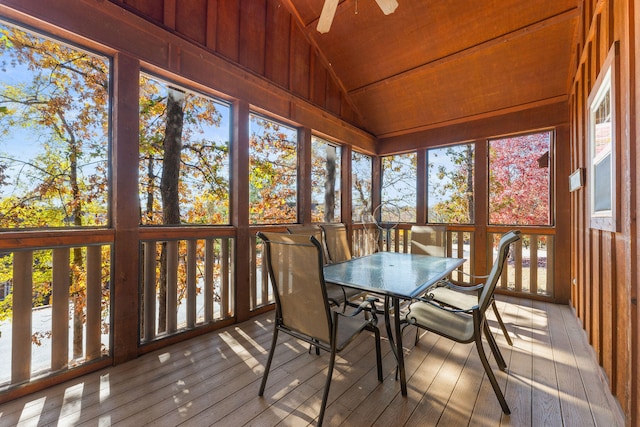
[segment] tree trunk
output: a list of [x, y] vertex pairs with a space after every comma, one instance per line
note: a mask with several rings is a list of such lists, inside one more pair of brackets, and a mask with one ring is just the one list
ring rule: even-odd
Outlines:
[[326, 149], [326, 170], [325, 193], [325, 203], [324, 222], [333, 222], [335, 209], [335, 200], [336, 196], [335, 193], [336, 171], [336, 147], [327, 144]]
[[[182, 144], [182, 134], [184, 115], [184, 93], [170, 87], [168, 90], [163, 163], [160, 187], [162, 207], [163, 224], [168, 225], [180, 224], [179, 193], [180, 159]], [[166, 244], [162, 244], [159, 288], [159, 311], [158, 328], [160, 333], [166, 331], [167, 307], [166, 297], [167, 293], [167, 286], [177, 286], [177, 284], [168, 284], [167, 279]]]
[[467, 174], [466, 190], [468, 207], [469, 216], [469, 220], [473, 223], [475, 222], [475, 214], [474, 191], [474, 187], [473, 189], [474, 182], [473, 178], [474, 164], [473, 148], [468, 144], [466, 150], [467, 152], [465, 158]]

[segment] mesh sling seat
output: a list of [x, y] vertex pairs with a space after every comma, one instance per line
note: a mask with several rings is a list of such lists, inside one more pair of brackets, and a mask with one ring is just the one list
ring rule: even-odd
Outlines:
[[[374, 299], [370, 299], [362, 303], [359, 308], [348, 314], [331, 310], [323, 274], [322, 249], [317, 239], [313, 236], [278, 233], [261, 233], [257, 235], [265, 243], [268, 270], [274, 293], [276, 304], [274, 329], [272, 343], [258, 395], [263, 396], [277, 341], [279, 332], [285, 333], [313, 345], [330, 353], [328, 371], [318, 418], [318, 425], [322, 424], [326, 407], [336, 355], [346, 347], [364, 330], [374, 332], [378, 380], [382, 382], [382, 365], [380, 341], [380, 333], [378, 327]], [[371, 314], [370, 318], [359, 315], [364, 309], [367, 305]]]
[[440, 225], [424, 225], [426, 226], [413, 225], [411, 228], [411, 254], [420, 254], [445, 257], [446, 255], [446, 236], [446, 226]]
[[412, 303], [404, 319], [405, 322], [460, 343], [468, 343], [475, 342], [478, 353], [484, 369], [505, 414], [510, 414], [510, 410], [489, 363], [482, 342], [483, 332], [500, 369], [505, 370], [506, 364], [486, 323], [485, 313], [493, 299], [493, 294], [504, 264], [507, 258], [510, 244], [520, 239], [520, 231], [510, 231], [501, 238], [498, 248], [498, 254], [486, 282], [480, 292], [477, 304], [468, 309], [457, 309], [440, 305], [427, 298]]
[[[447, 237], [446, 230], [446, 226], [440, 225], [435, 225], [419, 226], [415, 225], [411, 227], [411, 253], [435, 256], [446, 256]], [[440, 303], [454, 308], [463, 309], [467, 309], [472, 307], [478, 303], [479, 291], [483, 285], [470, 286], [462, 285], [451, 280], [442, 282], [440, 287], [434, 288], [431, 293], [432, 299]], [[491, 305], [497, 321], [508, 344], [512, 347], [513, 343], [496, 305], [495, 301], [493, 298]], [[468, 275], [474, 282], [478, 279], [485, 279], [489, 276], [474, 276]], [[420, 338], [416, 334], [416, 341]]]
[[[327, 265], [330, 261], [328, 253], [323, 229], [317, 225], [310, 225], [306, 226], [287, 227], [289, 234], [297, 234], [301, 235], [314, 236], [321, 246], [322, 252], [323, 265]], [[343, 305], [343, 309], [349, 304], [349, 300], [361, 294], [361, 292], [357, 290], [330, 283], [326, 283], [327, 294], [330, 301], [337, 306]]]
[[346, 226], [341, 223], [328, 223], [326, 224], [321, 224], [320, 226], [324, 232], [327, 249], [330, 263], [335, 263], [350, 260], [352, 256], [347, 237], [347, 233]]

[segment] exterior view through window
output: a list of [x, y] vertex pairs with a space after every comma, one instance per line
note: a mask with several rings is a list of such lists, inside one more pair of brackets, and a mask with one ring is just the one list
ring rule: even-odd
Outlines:
[[[25, 229], [101, 227], [109, 227], [109, 165], [110, 59], [22, 29], [0, 22], [0, 229]], [[96, 358], [109, 353], [110, 245], [89, 247], [84, 246], [5, 252], [0, 259], [0, 359], [7, 362], [0, 367], [0, 386], [12, 380], [11, 351], [18, 341], [12, 325], [14, 315], [31, 318], [30, 351], [23, 355], [30, 363], [30, 373], [37, 373], [74, 366], [89, 358]], [[51, 300], [61, 293], [67, 296], [59, 299], [62, 313], [69, 314], [67, 331], [60, 332], [69, 340], [58, 340], [54, 349], [60, 357], [53, 360]], [[97, 327], [89, 332], [86, 327], [88, 276], [91, 277], [93, 301], [92, 324]], [[31, 286], [30, 296], [15, 297], [13, 283], [19, 286]], [[87, 346], [85, 338], [90, 335], [94, 348], [91, 355], [85, 353]], [[64, 282], [53, 296], [53, 283], [62, 275]], [[30, 272], [29, 280], [22, 280], [25, 270]]]
[[[550, 196], [552, 154], [552, 131], [546, 131], [491, 140], [489, 142], [489, 223], [495, 225], [552, 226], [552, 221]], [[554, 250], [553, 236], [533, 233], [522, 238], [521, 263], [521, 283], [516, 277], [515, 259], [509, 259], [506, 274], [507, 288], [544, 295], [551, 295], [553, 287], [552, 272], [549, 268], [548, 261]], [[500, 233], [492, 234], [494, 252], [500, 237]]]
[[250, 198], [250, 224], [258, 224], [296, 223], [297, 217], [297, 130], [257, 115], [251, 113], [250, 120], [250, 170], [249, 174]]
[[383, 157], [382, 162], [381, 210], [381, 220], [384, 222], [396, 223], [401, 222], [415, 222], [416, 218], [417, 188], [417, 157], [416, 153], [409, 153]]
[[341, 148], [324, 140], [314, 136], [312, 137], [311, 174], [312, 196], [312, 222], [341, 222], [341, 183], [340, 179], [341, 163]]
[[13, 228], [108, 226], [109, 91], [109, 77], [110, 63], [107, 59], [7, 25], [0, 25], [0, 176], [0, 228]]
[[495, 225], [551, 225], [550, 204], [550, 160], [552, 132], [546, 131], [524, 135], [491, 140], [489, 146], [489, 223]]
[[203, 224], [229, 224], [229, 162], [230, 106], [213, 99], [144, 74], [140, 78], [140, 145], [139, 162], [141, 223], [148, 225]]
[[474, 144], [463, 144], [448, 147], [431, 149], [427, 151], [428, 176], [428, 223], [470, 224], [474, 223]]
[[351, 169], [352, 167], [352, 222], [361, 222], [363, 217], [368, 218], [367, 214], [372, 214], [371, 198], [372, 184], [372, 158], [369, 156], [352, 150]]

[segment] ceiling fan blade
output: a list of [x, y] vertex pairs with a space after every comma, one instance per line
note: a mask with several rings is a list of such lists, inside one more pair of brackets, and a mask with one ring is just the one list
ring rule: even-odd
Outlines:
[[333, 20], [338, 4], [339, 0], [325, 0], [318, 22], [317, 27], [317, 31], [321, 33], [327, 33], [330, 29]]
[[395, 11], [398, 6], [398, 2], [395, 0], [376, 0], [377, 3], [380, 8], [385, 15], [387, 15], [391, 14]]

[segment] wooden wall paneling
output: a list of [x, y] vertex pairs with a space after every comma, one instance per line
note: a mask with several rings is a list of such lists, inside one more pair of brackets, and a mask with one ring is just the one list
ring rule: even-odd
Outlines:
[[218, 2], [218, 10], [217, 33], [216, 39], [217, 41], [216, 51], [232, 61], [238, 62], [239, 48], [239, 31], [240, 13], [239, 4], [240, 0], [225, 0]]
[[140, 64], [138, 60], [127, 55], [120, 53], [115, 56], [113, 65], [114, 75], [114, 98], [118, 100], [113, 106], [112, 167], [112, 192], [111, 197], [112, 227], [115, 231], [112, 264], [114, 274], [112, 292], [112, 355], [116, 364], [132, 359], [138, 355], [138, 328], [131, 326], [139, 323], [139, 309], [140, 249], [138, 245], [139, 237], [139, 202], [137, 191], [130, 191], [138, 186], [139, 117], [138, 101]]
[[[578, 313], [584, 328], [585, 325], [586, 307], [585, 297], [586, 295], [585, 289], [586, 285], [586, 271], [587, 267], [586, 260], [586, 237], [586, 225], [588, 221], [586, 209], [586, 189], [579, 194], [579, 209], [578, 213], [579, 217], [578, 248], [578, 259], [581, 260], [578, 272], [579, 294], [579, 302]], [[578, 113], [575, 125], [577, 126], [578, 137], [576, 142], [578, 151], [578, 160], [580, 165], [586, 168], [586, 160], [584, 147], [586, 122], [585, 104], [586, 80], [584, 63], [579, 66], [577, 74], [578, 76]]]
[[297, 222], [304, 224], [310, 224], [312, 221], [311, 207], [312, 195], [312, 183], [310, 179], [312, 166], [312, 150], [311, 146], [312, 136], [312, 132], [310, 128], [298, 128], [298, 204], [298, 215]]
[[155, 0], [120, 0], [116, 3], [122, 3], [138, 11], [144, 15], [161, 24], [164, 20], [164, 2]]
[[322, 63], [322, 62], [315, 52], [310, 55], [310, 64], [311, 92], [311, 96], [310, 100], [315, 104], [324, 108], [326, 104], [326, 92], [327, 82], [329, 78], [327, 72]]
[[235, 288], [236, 316], [239, 321], [247, 320], [251, 315], [250, 306], [251, 296], [250, 287], [251, 255], [254, 251], [251, 246], [256, 240], [250, 237], [249, 220], [249, 183], [247, 178], [249, 174], [249, 118], [250, 110], [247, 102], [237, 101], [232, 106], [233, 121], [232, 128], [232, 139], [235, 143], [231, 145], [232, 180], [231, 215], [232, 225], [237, 226], [235, 262]]
[[566, 125], [569, 121], [568, 103], [565, 101], [537, 107], [524, 111], [517, 111], [502, 115], [498, 115], [434, 128], [407, 135], [400, 135], [380, 139], [379, 145], [379, 154], [393, 154], [399, 152], [405, 152], [423, 148], [425, 144], [436, 145], [441, 145], [476, 139], [521, 132], [525, 129], [538, 129]]
[[176, 21], [177, 5], [176, 0], [163, 0], [164, 5], [163, 12], [164, 10], [163, 17], [163, 25], [175, 31], [176, 27]]
[[[556, 260], [571, 260], [571, 195], [568, 189], [567, 178], [573, 170], [571, 166], [571, 147], [570, 124], [566, 123], [557, 127], [555, 134], [555, 153], [553, 157], [553, 180], [556, 184], [553, 190], [555, 211], [555, 224], [556, 234], [553, 240]], [[555, 262], [553, 270], [554, 274], [552, 281], [554, 285], [553, 295], [556, 302], [568, 304], [571, 297], [571, 262]]]
[[471, 270], [476, 275], [487, 275], [488, 267], [493, 260], [491, 254], [487, 252], [489, 239], [487, 237], [488, 211], [488, 176], [489, 172], [488, 167], [488, 142], [485, 138], [473, 141], [475, 145], [474, 184], [474, 190], [476, 203], [475, 208], [475, 233], [473, 234], [474, 250], [474, 265], [471, 266]]
[[[352, 151], [351, 146], [344, 146], [341, 150], [341, 179], [340, 187], [341, 194], [340, 217], [342, 222], [352, 226], [353, 215], [352, 206], [352, 184], [353, 186], [351, 165]], [[351, 243], [353, 245], [352, 239], [353, 237], [353, 230], [351, 229], [348, 235]]]
[[615, 327], [614, 321], [616, 314], [616, 294], [614, 286], [616, 282], [615, 271], [615, 249], [614, 244], [615, 238], [615, 234], [607, 233], [603, 233], [600, 252], [602, 263], [601, 269], [602, 297], [602, 323], [602, 366], [609, 380], [611, 390], [614, 392], [617, 380], [615, 369], [616, 346]]
[[619, 118], [615, 121], [619, 126], [617, 134], [617, 159], [618, 174], [617, 197], [619, 201], [620, 232], [616, 239], [616, 249], [611, 261], [616, 263], [617, 290], [621, 293], [617, 308], [617, 326], [619, 345], [616, 350], [618, 379], [625, 383], [616, 382], [616, 394], [632, 425], [640, 425], [640, 414], [632, 411], [634, 390], [640, 378], [633, 375], [635, 369], [632, 365], [633, 341], [638, 339], [637, 335], [631, 335], [632, 321], [631, 289], [636, 278], [638, 265], [633, 264], [636, 259], [633, 255], [637, 248], [632, 243], [632, 233], [635, 227], [636, 215], [634, 203], [637, 189], [632, 186], [633, 180], [638, 141], [631, 138], [637, 126], [637, 113], [634, 109], [634, 101], [631, 97], [634, 93], [634, 81], [637, 77], [634, 58], [638, 47], [634, 43], [633, 37], [637, 30], [637, 24], [632, 26], [630, 22], [631, 11], [635, 7], [632, 1], [611, 1], [607, 3], [609, 16], [607, 21], [610, 27], [607, 33], [612, 45], [619, 48], [619, 58], [618, 75], [613, 77], [619, 82], [615, 85]]
[[206, 27], [205, 44], [207, 48], [213, 51], [217, 50], [216, 49], [218, 12], [218, 5], [217, 7], [218, 0], [207, 0], [206, 9], [206, 19], [205, 23]]
[[207, 0], [191, 0], [187, 2], [181, 1], [175, 9], [175, 30], [186, 37], [202, 45], [207, 44], [207, 28], [208, 8]]
[[426, 224], [428, 217], [428, 197], [427, 193], [428, 191], [427, 185], [428, 167], [428, 157], [427, 150], [421, 149], [423, 150], [417, 150], [417, 170], [418, 172], [416, 186], [416, 220], [417, 224]]
[[602, 260], [601, 247], [602, 231], [593, 229], [591, 231], [591, 257], [592, 261], [591, 266], [591, 278], [590, 282], [591, 294], [590, 324], [591, 328], [590, 333], [590, 341], [595, 351], [598, 362], [602, 366], [602, 332], [601, 328], [602, 316], [602, 310], [601, 306], [602, 300], [602, 277], [601, 266]]
[[330, 77], [327, 79], [326, 92], [325, 108], [337, 116], [340, 116], [341, 112], [341, 106], [342, 100], [341, 93], [340, 89], [336, 83]]
[[[630, 259], [625, 259], [623, 254], [628, 254], [629, 240], [623, 237], [615, 240], [615, 253], [614, 251], [616, 286], [616, 305], [615, 320], [616, 346], [613, 350], [616, 366], [616, 374], [614, 394], [619, 401], [631, 425], [636, 426], [640, 425], [640, 414], [632, 412], [633, 388], [637, 387], [638, 377], [632, 374], [637, 371], [637, 366], [632, 366], [632, 342], [638, 339], [637, 336], [632, 337], [630, 313], [632, 309], [630, 297], [631, 279]], [[633, 268], [637, 270], [637, 265]]]
[[[580, 288], [580, 307], [579, 314], [583, 327], [587, 331], [588, 321], [588, 290], [589, 278], [588, 273], [590, 266], [590, 262], [588, 247], [588, 227], [589, 221], [586, 202], [586, 191], [582, 203], [582, 225], [579, 237], [581, 240], [579, 257], [582, 261]], [[579, 142], [579, 147], [584, 147], [586, 143], [586, 109], [585, 105], [587, 97], [586, 95], [588, 88], [586, 66], [583, 62], [579, 70], [581, 86], [580, 95], [581, 109], [580, 113], [579, 124], [581, 131]], [[586, 168], [586, 155], [584, 150], [582, 154], [583, 163]]]
[[[640, 383], [640, 332], [639, 328], [640, 312], [640, 305], [638, 305], [638, 297], [640, 293], [640, 281], [637, 268], [631, 270], [632, 280], [630, 287], [630, 314], [631, 318], [629, 334], [631, 338], [630, 355], [632, 386], [630, 392], [631, 399], [630, 413], [635, 415], [634, 421], [636, 425], [640, 424]], [[632, 60], [633, 66], [631, 74], [632, 76], [629, 95], [634, 102], [632, 117], [635, 117], [635, 126], [631, 127], [629, 137], [631, 141], [637, 141], [640, 133], [639, 125], [640, 99], [640, 78], [638, 78], [638, 68], [640, 64], [640, 31], [633, 31], [633, 39], [631, 39], [633, 56]], [[640, 186], [640, 161], [637, 144], [632, 146], [632, 158], [635, 162], [633, 169], [632, 195], [634, 200], [632, 205], [636, 212], [640, 212], [640, 196], [637, 191]], [[640, 230], [635, 216], [630, 228], [631, 262], [640, 267]], [[632, 22], [629, 26], [636, 29], [640, 26], [640, 2], [633, 0], [633, 15], [629, 15]]]
[[298, 26], [292, 23], [291, 27], [290, 76], [290, 89], [296, 94], [306, 99], [309, 99], [310, 83], [310, 47], [304, 35]]
[[290, 41], [290, 36], [292, 23], [291, 16], [287, 10], [281, 6], [277, 0], [267, 0], [266, 33], [265, 58], [265, 77], [277, 84], [285, 88], [289, 87]]
[[239, 63], [259, 74], [263, 76], [265, 72], [266, 22], [266, 0], [240, 0], [240, 8], [241, 12], [240, 16], [239, 35]]
[[[578, 314], [580, 302], [579, 298], [580, 274], [582, 263], [579, 254], [580, 247], [579, 240], [580, 233], [582, 226], [580, 211], [580, 197], [584, 190], [582, 189], [572, 192], [571, 198], [572, 202], [571, 210], [572, 220], [572, 260], [571, 285], [572, 289], [571, 302], [576, 314]], [[572, 95], [571, 96], [571, 116], [570, 120], [571, 136], [572, 164], [572, 172], [582, 165], [578, 143], [579, 137], [579, 128], [577, 124], [579, 120], [580, 112], [580, 82], [574, 79]], [[579, 58], [579, 53], [575, 55]]]

